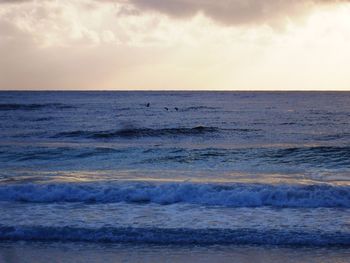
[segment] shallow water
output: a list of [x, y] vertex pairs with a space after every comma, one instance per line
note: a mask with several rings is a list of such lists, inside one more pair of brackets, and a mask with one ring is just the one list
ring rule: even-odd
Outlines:
[[218, 245], [222, 246], [261, 245], [330, 248], [349, 248], [350, 241], [350, 93], [344, 92], [88, 92], [0, 92], [0, 209], [7, 213], [0, 213], [0, 237], [1, 241], [46, 241], [131, 244], [185, 245]]
[[268, 263], [280, 263], [278, 262], [293, 263], [305, 262], [312, 263], [347, 263], [350, 256], [349, 250], [342, 248], [298, 248], [267, 246], [246, 246], [242, 245], [238, 246], [227, 245], [195, 246], [180, 246], [168, 245], [164, 246], [154, 245], [111, 244], [77, 243], [35, 242], [37, 243], [27, 242], [16, 243], [8, 242], [0, 245], [0, 262], [13, 263], [19, 263], [74, 262], [107, 262], [166, 262], [170, 263], [183, 262], [215, 262], [226, 263], [230, 262], [241, 263], [261, 262]]

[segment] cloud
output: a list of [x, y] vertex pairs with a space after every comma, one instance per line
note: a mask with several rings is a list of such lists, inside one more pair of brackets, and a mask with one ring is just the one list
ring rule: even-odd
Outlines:
[[[291, 89], [300, 88], [320, 88], [331, 84], [339, 88], [348, 88], [349, 84], [348, 72], [350, 57], [347, 47], [350, 40], [350, 31], [348, 26], [350, 5], [315, 10], [327, 4], [335, 4], [341, 1], [321, 0], [175, 0], [59, 0], [0, 0], [0, 85], [0, 89], [162, 89], [190, 88], [209, 89], [280, 88], [286, 86]], [[303, 14], [313, 14], [303, 23], [291, 23], [282, 35], [273, 28], [260, 25], [276, 23], [280, 26], [285, 19], [298, 17]]]
[[[221, 0], [217, 1], [209, 0], [94, 0], [95, 4], [114, 3], [122, 5], [118, 15], [135, 15], [140, 16], [144, 12], [155, 12], [163, 14], [173, 18], [183, 19], [192, 17], [200, 13], [224, 25], [264, 24], [271, 24], [293, 18], [306, 13], [315, 7], [327, 4], [329, 5], [349, 2], [349, 0]], [[0, 4], [19, 4], [27, 2], [33, 2], [33, 0], [0, 0]]]
[[33, 0], [0, 0], [0, 4], [14, 4], [27, 2], [31, 2]]
[[[34, 1], [27, 4], [0, 5], [0, 89], [91, 89], [120, 88], [128, 87], [130, 80], [134, 81], [136, 89], [138, 84], [134, 74], [163, 58], [168, 52], [163, 48], [140, 48], [129, 45], [128, 39], [124, 45], [119, 39], [125, 35], [127, 39], [133, 33], [123, 29], [123, 25], [115, 15], [116, 10], [112, 9], [107, 6], [101, 9], [88, 10], [83, 6], [90, 1], [64, 1], [60, 2], [52, 1]], [[139, 79], [140, 84], [146, 81]], [[150, 33], [145, 31], [144, 35]]]
[[147, 11], [154, 11], [162, 13], [175, 18], [186, 18], [201, 13], [223, 24], [229, 25], [250, 24], [269, 23], [289, 17], [293, 17], [303, 13], [318, 5], [325, 4], [333, 4], [346, 1], [338, 0], [222, 0], [218, 1], [208, 0], [173, 0], [169, 1], [159, 0], [129, 0], [129, 3], [142, 10]]

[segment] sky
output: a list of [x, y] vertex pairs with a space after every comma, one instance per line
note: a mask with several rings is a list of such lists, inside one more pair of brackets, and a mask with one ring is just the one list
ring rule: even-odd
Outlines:
[[350, 1], [343, 0], [70, 0], [0, 0], [0, 90], [193, 90], [350, 90]]

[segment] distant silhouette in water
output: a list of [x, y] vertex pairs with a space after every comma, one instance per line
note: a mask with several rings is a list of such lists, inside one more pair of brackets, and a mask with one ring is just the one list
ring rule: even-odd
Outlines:
[[163, 108], [168, 111], [169, 109], [166, 107]]
[[148, 103], [147, 102], [146, 107], [150, 107], [150, 103]]
[[178, 108], [177, 107], [173, 108], [177, 111], [178, 111]]

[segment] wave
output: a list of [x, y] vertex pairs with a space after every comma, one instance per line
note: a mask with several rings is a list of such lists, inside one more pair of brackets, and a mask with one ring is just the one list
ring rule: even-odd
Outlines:
[[98, 183], [64, 183], [42, 184], [9, 184], [0, 186], [0, 201], [36, 202], [40, 203], [63, 202], [108, 203], [126, 202], [135, 203], [154, 203], [165, 205], [180, 203], [184, 203], [213, 206], [236, 207], [260, 207], [264, 206], [277, 207], [306, 207], [310, 208], [321, 207], [331, 207], [350, 208], [350, 186], [316, 185], [286, 185], [250, 184], [246, 183], [228, 184], [190, 183], [152, 183], [140, 182]]
[[293, 164], [309, 164], [314, 163], [320, 166], [329, 166], [350, 165], [350, 146], [316, 146], [314, 147], [297, 147], [280, 149], [274, 150], [270, 150], [262, 153], [259, 157], [266, 158], [269, 162], [280, 163], [278, 162]]
[[[145, 165], [157, 163], [160, 165], [168, 165], [191, 164], [199, 167], [203, 167], [203, 163], [216, 165], [219, 164], [225, 167], [234, 169], [241, 168], [240, 164], [244, 163], [249, 169], [254, 165], [258, 164], [271, 171], [287, 169], [295, 171], [303, 171], [307, 173], [315, 168], [336, 169], [348, 169], [350, 162], [350, 147], [346, 146], [342, 147], [331, 146], [274, 148], [267, 147], [253, 148], [195, 148], [191, 149], [180, 147], [161, 147], [157, 148], [151, 147], [132, 147], [120, 148], [115, 146], [111, 147], [103, 147], [98, 145], [93, 147], [84, 145], [74, 146], [68, 146], [64, 145], [57, 147], [40, 147], [42, 146], [28, 148], [21, 146], [17, 147], [0, 147], [0, 161], [9, 162], [48, 161], [60, 162], [64, 160], [72, 161], [77, 160], [84, 161], [83, 158], [89, 158], [100, 157], [111, 162], [116, 167], [118, 163], [134, 165]], [[104, 140], [113, 139], [112, 134], [90, 133], [86, 134], [79, 132], [75, 133], [64, 134], [64, 136], [81, 136], [85, 134], [86, 138], [95, 138], [95, 140]], [[31, 134], [21, 134], [11, 136], [14, 138], [22, 138], [34, 136], [32, 132]], [[90, 160], [93, 162], [84, 163], [89, 165], [100, 164], [95, 160]], [[135, 137], [117, 137], [115, 138], [127, 139], [140, 138]], [[36, 136], [46, 136], [42, 133], [37, 133]], [[212, 134], [216, 137], [219, 136], [216, 132]], [[193, 137], [202, 135], [187, 135]], [[113, 136], [125, 136], [120, 134], [116, 135]], [[261, 171], [258, 166], [256, 171]], [[215, 137], [210, 135], [210, 139]], [[166, 139], [170, 137], [161, 137]]]
[[54, 119], [53, 117], [44, 117], [42, 118], [37, 118], [32, 120], [32, 121], [37, 122], [39, 122], [50, 121]]
[[189, 111], [204, 110], [214, 110], [219, 109], [218, 107], [202, 106], [190, 106], [192, 107], [187, 107], [181, 110], [184, 111]]
[[323, 141], [331, 141], [345, 139], [349, 139], [350, 137], [350, 133], [348, 132], [339, 132], [334, 134], [319, 135], [315, 136], [314, 135], [315, 139]]
[[132, 243], [173, 244], [178, 244], [182, 245], [191, 244], [228, 244], [251, 245], [285, 245], [308, 246], [350, 246], [350, 233], [345, 232], [343, 233], [321, 233], [317, 231], [304, 232], [300, 231], [264, 230], [248, 229], [201, 229], [179, 228], [136, 228], [128, 227], [124, 228], [112, 227], [93, 228], [63, 227], [21, 226], [6, 226], [0, 225], [0, 240], [6, 240], [51, 241], [72, 241], [95, 242]]
[[141, 128], [134, 128], [122, 129], [114, 131], [82, 131], [62, 132], [55, 135], [54, 138], [67, 137], [81, 137], [98, 139], [120, 137], [125, 138], [132, 137], [147, 137], [170, 136], [180, 136], [186, 135], [190, 136], [201, 135], [209, 133], [214, 133], [219, 131], [219, 129], [215, 127], [198, 126], [193, 128], [165, 128], [161, 129]]
[[75, 108], [72, 106], [59, 103], [55, 103], [37, 104], [20, 104], [13, 103], [9, 104], [0, 104], [0, 111], [5, 111], [22, 110], [26, 111], [39, 110], [45, 108], [63, 109], [70, 108]]

